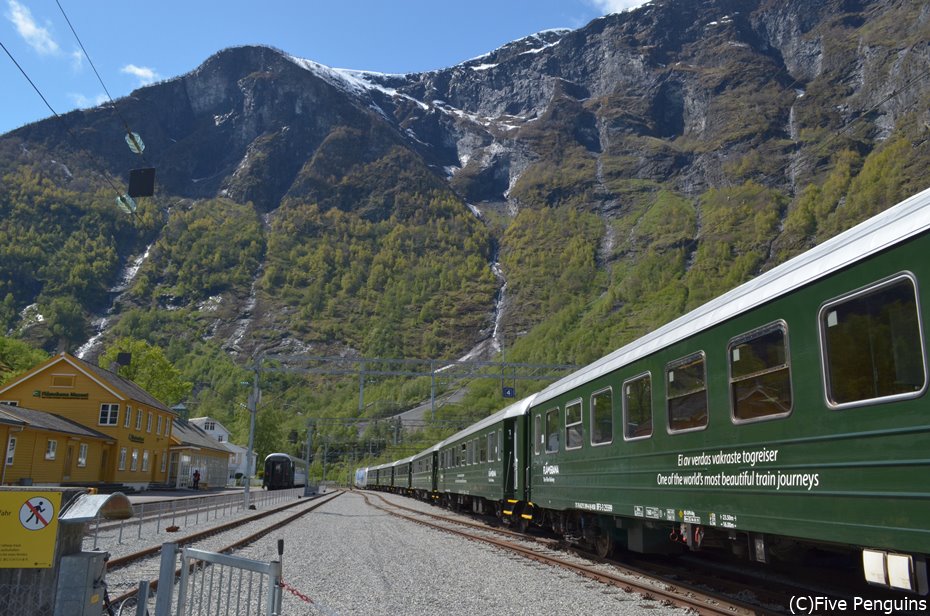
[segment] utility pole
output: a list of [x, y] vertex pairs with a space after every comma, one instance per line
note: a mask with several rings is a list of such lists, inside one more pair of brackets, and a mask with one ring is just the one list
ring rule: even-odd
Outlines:
[[328, 454], [328, 440], [325, 436], [323, 440], [324, 444], [324, 451], [322, 467], [322, 479], [321, 483], [325, 483], [326, 479], [326, 466]]
[[307, 419], [307, 434], [306, 451], [305, 453], [307, 469], [306, 473], [307, 475], [305, 489], [305, 495], [308, 494], [307, 490], [310, 482], [309, 477], [311, 457], [313, 423], [313, 419]]
[[254, 441], [257, 407], [261, 394], [259, 383], [259, 379], [260, 359], [256, 359], [252, 388], [248, 400], [247, 407], [250, 414], [250, 426], [247, 455], [247, 474], [244, 492], [244, 506], [247, 510], [255, 507], [251, 504], [250, 493], [250, 486], [252, 477], [255, 471], [252, 464], [254, 448]]

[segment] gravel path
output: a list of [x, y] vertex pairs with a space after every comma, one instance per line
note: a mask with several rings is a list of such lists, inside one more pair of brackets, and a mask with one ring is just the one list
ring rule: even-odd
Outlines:
[[[639, 614], [684, 616], [685, 612], [587, 579], [566, 571], [530, 561], [504, 551], [398, 519], [365, 504], [360, 493], [347, 493], [284, 529], [280, 529], [236, 555], [265, 561], [277, 559], [277, 539], [284, 539], [283, 574], [285, 583], [313, 600], [310, 605], [288, 591], [284, 597], [284, 614], [448, 615], [509, 614], [607, 615]], [[412, 499], [399, 499], [408, 506]]]

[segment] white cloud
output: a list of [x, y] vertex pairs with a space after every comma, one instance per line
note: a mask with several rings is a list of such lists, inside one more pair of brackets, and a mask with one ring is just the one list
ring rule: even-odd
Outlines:
[[90, 98], [82, 94], [70, 93], [68, 96], [76, 107], [83, 109], [99, 106], [109, 100], [105, 93], [101, 93], [92, 98]]
[[44, 55], [57, 55], [60, 50], [59, 46], [52, 36], [48, 29], [38, 26], [29, 9], [15, 0], [8, 0], [9, 11], [6, 16], [14, 25], [21, 36], [37, 53]]
[[605, 14], [622, 12], [634, 9], [645, 4], [651, 0], [586, 0], [592, 5], [603, 12]]
[[80, 72], [83, 68], [84, 54], [79, 50], [74, 50], [70, 55], [72, 67], [75, 72]]
[[131, 64], [124, 66], [121, 70], [121, 72], [135, 76], [138, 80], [140, 86], [151, 84], [160, 78], [157, 72], [150, 68], [146, 67], [141, 67]]

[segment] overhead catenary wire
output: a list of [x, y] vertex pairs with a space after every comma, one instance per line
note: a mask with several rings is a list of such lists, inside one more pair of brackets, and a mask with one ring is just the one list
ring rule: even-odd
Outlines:
[[[111, 104], [113, 109], [123, 124], [126, 133], [129, 138], [135, 141], [134, 133], [131, 128], [128, 122], [121, 113], [116, 103], [111, 95], [95, 65], [59, 0], [56, 0], [56, 3], [79, 45], [83, 53], [104, 90]], [[138, 153], [147, 166], [151, 166], [146, 159], [141, 149]]]

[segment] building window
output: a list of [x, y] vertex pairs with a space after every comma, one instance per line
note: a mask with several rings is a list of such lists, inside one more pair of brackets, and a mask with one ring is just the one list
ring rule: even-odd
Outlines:
[[165, 431], [165, 435], [166, 437], [170, 436], [171, 428], [172, 424], [171, 420], [166, 420]]
[[124, 426], [125, 428], [129, 428], [131, 423], [132, 407], [128, 405], [127, 406], [126, 413], [124, 419]]
[[154, 419], [153, 413], [150, 411], [148, 414], [146, 432], [151, 434], [153, 425]]
[[6, 465], [12, 465], [14, 461], [14, 457], [17, 439], [14, 437], [10, 436], [8, 440], [8, 444], [6, 458]]
[[167, 451], [163, 449], [163, 455], [162, 453], [160, 472], [164, 473], [166, 471], [167, 459]]
[[143, 409], [141, 408], [137, 408], [136, 412], [135, 429], [137, 431], [142, 431]]
[[99, 425], [117, 425], [119, 410], [119, 404], [103, 403], [100, 408]]
[[705, 428], [708, 422], [705, 359], [703, 352], [698, 352], [671, 363], [666, 367], [667, 381], [667, 403], [669, 431], [684, 431]]
[[736, 338], [729, 344], [730, 380], [730, 395], [734, 420], [749, 420], [788, 415], [792, 408], [791, 382], [787, 348], [787, 333], [785, 323], [775, 323]]
[[149, 450], [143, 450], [142, 459], [142, 466], [141, 470], [144, 472], [149, 470]]
[[71, 374], [53, 374], [51, 377], [51, 388], [74, 388], [75, 375]]
[[582, 400], [578, 400], [566, 405], [565, 414], [566, 449], [576, 449], [581, 447], [583, 443], [582, 404]]
[[624, 383], [623, 390], [624, 438], [629, 440], [651, 436], [653, 431], [652, 418], [652, 406], [651, 375], [647, 373], [632, 379]]
[[914, 282], [909, 275], [900, 275], [890, 280], [823, 306], [820, 316], [824, 369], [828, 401], [832, 406], [858, 405], [883, 400], [910, 398], [920, 395], [926, 387], [927, 378], [919, 312]]
[[134, 448], [133, 447], [131, 455], [131, 462], [130, 471], [138, 471], [139, 453], [138, 449]]
[[204, 430], [207, 431], [213, 431], [215, 428], [215, 422], [213, 421], [206, 421], [204, 424]]
[[591, 413], [591, 445], [602, 445], [611, 443], [613, 439], [613, 418], [612, 389], [608, 388], [597, 392], [591, 396], [590, 415]]
[[127, 448], [123, 447], [120, 450], [118, 470], [125, 470], [126, 466], [127, 456]]
[[47, 445], [45, 455], [45, 460], [54, 460], [56, 456], [57, 450], [57, 440], [51, 439], [47, 439]]
[[156, 433], [157, 435], [161, 435], [162, 430], [163, 418], [161, 415], [158, 415], [157, 420], [156, 429]]
[[217, 437], [218, 442], [223, 442], [224, 440], [224, 435], [222, 434], [218, 434]]
[[77, 467], [86, 467], [87, 463], [88, 449], [88, 444], [82, 442], [79, 446], [79, 450], [77, 462]]
[[545, 439], [545, 449], [546, 453], [554, 453], [559, 451], [559, 409], [556, 407], [546, 412], [545, 421], [545, 428], [546, 432]]

